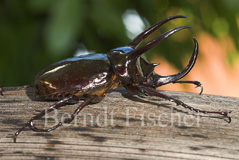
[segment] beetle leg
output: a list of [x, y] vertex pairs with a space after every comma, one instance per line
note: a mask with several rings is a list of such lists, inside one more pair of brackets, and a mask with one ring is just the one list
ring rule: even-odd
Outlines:
[[134, 95], [140, 95], [142, 92], [138, 86], [126, 85], [124, 86], [129, 94]]
[[[68, 123], [68, 124], [72, 122], [74, 119], [76, 115], [78, 115], [79, 112], [87, 105], [91, 102], [91, 99], [89, 98], [85, 100], [74, 112], [71, 116], [71, 118], [66, 118], [64, 121], [64, 123]], [[31, 129], [37, 132], [49, 132], [56, 129], [57, 128], [63, 125], [63, 122], [60, 122], [56, 125], [51, 128], [47, 129], [39, 129], [35, 127], [34, 128], [33, 121], [34, 120], [30, 120], [29, 123], [30, 123], [29, 125], [30, 129]]]
[[172, 84], [179, 83], [179, 84], [186, 83], [190, 83], [196, 85], [196, 87], [194, 88], [201, 87], [201, 91], [200, 91], [199, 95], [201, 95], [203, 91], [203, 87], [201, 83], [198, 81], [176, 81], [171, 83], [174, 83]]
[[164, 24], [170, 21], [171, 20], [178, 18], [188, 18], [185, 16], [180, 15], [176, 15], [174, 16], [168, 17], [153, 25], [141, 33], [128, 44], [127, 46], [129, 46], [133, 48], [135, 48], [146, 38], [156, 30]]
[[231, 121], [231, 117], [228, 116], [228, 112], [229, 113], [232, 111], [226, 112], [220, 112], [212, 111], [208, 111], [197, 109], [194, 108], [188, 105], [181, 101], [174, 98], [170, 97], [155, 90], [150, 88], [148, 88], [144, 86], [140, 86], [140, 89], [141, 87], [143, 91], [152, 95], [160, 97], [175, 103], [178, 105], [180, 105], [187, 109], [200, 113], [208, 114], [209, 113], [222, 115], [227, 118], [228, 118], [228, 123], [232, 122]]
[[[68, 124], [72, 122], [74, 119], [84, 107], [92, 102], [92, 98], [90, 97], [86, 99], [74, 112], [71, 116], [70, 118], [66, 118], [64, 121], [64, 123], [68, 123]], [[62, 125], [62, 122], [59, 122], [58, 125], [57, 125], [51, 129], [53, 130]]]
[[54, 110], [55, 109], [56, 109], [74, 99], [72, 98], [74, 97], [70, 97], [66, 98], [57, 102], [45, 110], [44, 110], [35, 116], [30, 119], [26, 124], [13, 135], [13, 139], [15, 143], [16, 141], [16, 139], [18, 135], [19, 135], [22, 130], [24, 130], [28, 125], [29, 127], [29, 128], [37, 132], [48, 132], [52, 130], [53, 129], [39, 129], [33, 126], [33, 121], [37, 119], [39, 119], [44, 116], [47, 112], [50, 112]]

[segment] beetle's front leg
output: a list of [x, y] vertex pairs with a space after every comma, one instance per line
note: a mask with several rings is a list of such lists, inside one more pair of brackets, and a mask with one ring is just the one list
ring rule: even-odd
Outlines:
[[198, 81], [176, 81], [171, 83], [174, 83], [172, 84], [178, 83], [182, 84], [183, 83], [190, 83], [196, 85], [196, 87], [194, 88], [201, 87], [201, 91], [200, 91], [199, 95], [201, 95], [203, 91], [203, 87], [201, 83]]
[[152, 95], [160, 97], [175, 103], [178, 105], [184, 106], [183, 107], [195, 112], [207, 114], [208, 113], [223, 115], [224, 117], [228, 118], [228, 123], [232, 122], [231, 121], [231, 117], [228, 116], [228, 112], [229, 113], [232, 111], [224, 112], [208, 111], [197, 109], [194, 108], [188, 105], [181, 101], [174, 98], [170, 97], [155, 90], [150, 88], [148, 88], [144, 86], [140, 86], [141, 89], [145, 92]]

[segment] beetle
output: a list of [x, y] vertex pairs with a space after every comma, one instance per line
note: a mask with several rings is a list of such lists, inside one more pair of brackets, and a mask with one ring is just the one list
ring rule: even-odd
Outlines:
[[[207, 111], [196, 109], [176, 99], [159, 92], [156, 88], [171, 83], [188, 83], [196, 85], [196, 87], [201, 87], [200, 95], [203, 90], [201, 83], [198, 81], [180, 81], [180, 79], [187, 75], [193, 67], [196, 61], [198, 55], [199, 47], [197, 40], [193, 37], [194, 45], [193, 53], [187, 66], [180, 72], [176, 74], [165, 76], [158, 75], [154, 71], [154, 67], [160, 64], [150, 63], [144, 59], [141, 55], [157, 45], [170, 36], [179, 31], [185, 29], [190, 28], [190, 26], [183, 26], [175, 28], [160, 35], [138, 48], [137, 46], [146, 38], [161, 26], [166, 23], [174, 19], [181, 18], [187, 18], [186, 16], [176, 15], [164, 19], [153, 25], [144, 31], [131, 41], [128, 45], [113, 49], [106, 54], [95, 54], [81, 55], [77, 57], [69, 58], [55, 63], [47, 67], [37, 74], [33, 87], [36, 95], [43, 100], [57, 100], [57, 102], [53, 104], [48, 108], [42, 111], [38, 114], [32, 117], [26, 124], [13, 135], [14, 142], [21, 131], [27, 126], [32, 130], [38, 132], [50, 132], [65, 123], [71, 123], [78, 113], [88, 104], [100, 102], [111, 88], [112, 90], [122, 84], [130, 94], [137, 95], [142, 94], [156, 96], [174, 102], [178, 105], [196, 112], [218, 114], [228, 118], [229, 124], [232, 120], [228, 115], [229, 112], [225, 112]], [[79, 106], [71, 115], [71, 117], [64, 120], [51, 128], [46, 129], [42, 129], [35, 127], [33, 121], [39, 119], [52, 110], [68, 103], [76, 103], [83, 99], [84, 101]]]

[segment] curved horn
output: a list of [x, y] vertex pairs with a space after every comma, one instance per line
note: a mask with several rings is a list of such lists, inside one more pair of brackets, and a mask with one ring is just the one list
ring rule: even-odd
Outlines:
[[180, 72], [176, 74], [167, 76], [164, 76], [154, 75], [158, 77], [155, 77], [157, 82], [156, 86], [158, 87], [159, 86], [164, 85], [168, 83], [174, 82], [182, 78], [190, 72], [190, 71], [193, 67], [196, 61], [198, 55], [199, 47], [197, 40], [194, 37], [193, 39], [195, 44], [194, 49], [193, 55], [192, 55], [190, 60], [187, 66]]
[[187, 28], [191, 28], [191, 26], [180, 26], [182, 27], [175, 28], [171, 30], [166, 32], [150, 41], [144, 45], [140, 48], [134, 50], [128, 53], [128, 59], [134, 59], [139, 57], [140, 55], [154, 47], [160, 43], [165, 39], [177, 32], [183, 29]]
[[176, 16], [172, 16], [164, 19], [150, 27], [140, 34], [130, 42], [127, 46], [134, 48], [136, 48], [140, 43], [141, 42], [153, 32], [161, 26], [166, 23], [170, 21], [171, 20], [178, 18], [187, 18], [186, 16], [180, 15], [174, 15]]

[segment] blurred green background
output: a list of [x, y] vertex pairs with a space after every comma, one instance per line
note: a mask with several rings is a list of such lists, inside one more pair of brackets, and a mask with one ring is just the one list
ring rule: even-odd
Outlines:
[[[168, 39], [145, 55], [151, 62], [155, 55], [165, 57], [166, 60], [180, 70], [184, 67], [183, 60], [186, 55], [190, 56], [193, 49], [192, 37], [198, 35], [202, 32], [217, 38], [227, 35], [231, 38], [236, 49], [233, 53], [229, 53], [226, 60], [229, 65], [234, 63], [233, 59], [238, 56], [239, 40], [239, 0], [185, 0], [181, 1], [177, 0], [0, 0], [0, 85], [7, 86], [16, 86], [32, 84], [35, 76], [40, 70], [57, 61], [66, 58], [74, 56], [77, 51], [83, 51], [106, 53], [113, 48], [126, 45], [137, 32], [169, 16], [181, 14], [190, 17], [187, 19], [180, 19], [174, 20], [170, 23], [165, 25], [154, 34], [155, 37], [164, 31], [183, 25], [192, 25], [192, 29], [178, 33]], [[141, 27], [130, 30], [129, 24], [132, 20]]]

